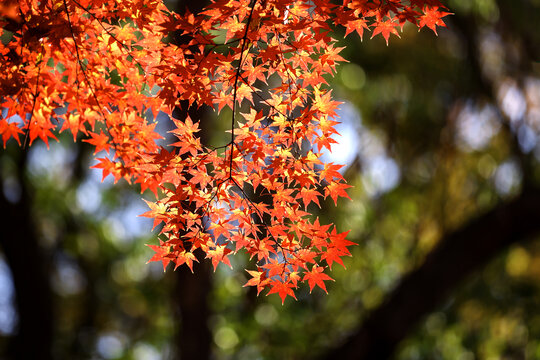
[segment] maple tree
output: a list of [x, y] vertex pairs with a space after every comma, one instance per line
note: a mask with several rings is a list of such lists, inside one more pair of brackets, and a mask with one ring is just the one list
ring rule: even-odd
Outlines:
[[[154, 219], [154, 227], [161, 225], [159, 245], [148, 245], [156, 252], [150, 260], [192, 268], [199, 248], [216, 268], [220, 262], [230, 266], [229, 256], [244, 249], [257, 262], [257, 269], [247, 271], [251, 277], [245, 285], [278, 294], [283, 302], [303, 282], [307, 282], [311, 291], [316, 285], [326, 291], [325, 281], [332, 280], [324, 271], [335, 263], [343, 265], [342, 257], [350, 255], [348, 247], [354, 244], [331, 224], [323, 225], [307, 211], [310, 206], [320, 206], [320, 199], [329, 197], [337, 204], [338, 197], [347, 197], [347, 185], [339, 171], [341, 165], [320, 161], [321, 152], [335, 144], [338, 102], [333, 100], [325, 78], [334, 74], [337, 63], [344, 61], [331, 31], [333, 26], [344, 26], [346, 36], [355, 31], [362, 39], [364, 31], [373, 30], [372, 37], [381, 34], [387, 42], [407, 22], [436, 31], [436, 26], [444, 26], [443, 17], [449, 14], [438, 0], [346, 0], [337, 4], [319, 0], [301, 1], [263, 0], [215, 1], [198, 15], [187, 13], [181, 16], [168, 10], [161, 1], [9, 0], [0, 5], [1, 106], [0, 131], [4, 145], [11, 137], [22, 146], [30, 145], [38, 138], [47, 143], [63, 130], [94, 146], [98, 163], [94, 166], [116, 181], [124, 179], [154, 193], [157, 200], [147, 202], [150, 210], [143, 215]], [[155, 118], [160, 110], [170, 115], [181, 102], [190, 107], [211, 106], [218, 112], [230, 108], [230, 142], [213, 147], [200, 142], [198, 118], [173, 119], [175, 141], [167, 147], [158, 146]], [[272, 199], [266, 202], [251, 195], [252, 191]], [[174, 35], [181, 35], [189, 40], [177, 45]]]

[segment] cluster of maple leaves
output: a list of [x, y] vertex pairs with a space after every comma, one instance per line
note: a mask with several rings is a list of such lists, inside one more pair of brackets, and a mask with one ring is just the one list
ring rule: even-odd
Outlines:
[[[438, 0], [344, 0], [338, 5], [324, 0], [215, 0], [201, 13], [179, 15], [168, 10], [160, 0], [6, 0], [0, 6], [0, 104], [1, 108], [0, 131], [4, 144], [13, 137], [21, 146], [31, 145], [38, 137], [46, 143], [59, 132], [70, 131], [73, 137], [92, 144], [99, 155], [95, 167], [118, 180], [123, 178], [153, 192], [157, 200], [147, 202], [151, 210], [143, 215], [154, 219], [154, 226], [161, 224], [159, 245], [148, 245], [156, 252], [151, 260], [192, 267], [196, 251], [202, 251], [215, 267], [221, 262], [230, 266], [229, 256], [243, 250], [256, 260], [256, 270], [248, 270], [250, 278], [246, 285], [278, 294], [284, 300], [286, 296], [294, 297], [299, 283], [307, 282], [311, 291], [316, 285], [326, 290], [324, 281], [332, 279], [324, 272], [336, 262], [343, 265], [342, 257], [350, 255], [348, 248], [352, 243], [332, 225], [323, 225], [307, 211], [311, 204], [319, 206], [321, 198], [347, 197], [345, 181], [339, 171], [341, 166], [320, 161], [321, 151], [334, 143], [337, 102], [332, 99], [325, 77], [335, 74], [336, 65], [343, 59], [332, 35], [334, 26], [344, 26], [346, 35], [372, 30], [372, 37], [380, 33], [386, 40], [407, 22], [436, 31], [436, 26], [445, 26], [441, 18], [448, 14]], [[166, 148], [156, 146], [155, 118], [159, 110], [169, 114], [182, 102], [190, 107], [211, 106], [219, 112], [226, 108], [231, 109], [230, 142], [212, 147], [200, 143], [198, 119], [173, 119], [175, 142]], [[170, 40], [172, 34], [179, 34], [188, 40], [178, 44]]]

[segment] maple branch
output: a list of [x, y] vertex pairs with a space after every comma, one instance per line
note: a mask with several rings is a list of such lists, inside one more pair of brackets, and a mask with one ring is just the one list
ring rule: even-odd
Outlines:
[[[80, 58], [79, 47], [75, 35], [70, 17], [69, 11], [67, 5], [66, 0], [63, 0], [63, 2], [66, 13], [71, 36], [74, 42], [75, 49], [78, 67], [80, 67], [84, 77], [86, 81], [94, 99], [98, 108], [99, 113], [103, 116], [106, 123], [107, 119], [102, 109], [101, 111], [102, 107], [86, 72], [86, 70]], [[117, 144], [115, 143], [115, 139], [111, 136], [111, 139], [116, 148]], [[106, 131], [111, 135], [108, 127], [106, 127]], [[77, 79], [78, 86], [80, 82], [78, 78]]]
[[[108, 29], [104, 26], [101, 20], [100, 20], [92, 13], [87, 9], [82, 6], [79, 2], [75, 0], [70, 0], [74, 3], [91, 17], [95, 20], [97, 21], [101, 28], [119, 44], [122, 46], [120, 48], [124, 49], [127, 53], [133, 59], [137, 65], [139, 65], [140, 69], [144, 69], [142, 66], [136, 59], [133, 55], [129, 47], [121, 41]], [[70, 29], [71, 27], [71, 23], [69, 20], [69, 15], [66, 4], [65, 0], [64, 0], [64, 4], [68, 18], [68, 22], [70, 23]], [[73, 31], [71, 28], [71, 30], [73, 36]]]
[[[284, 255], [287, 253], [298, 260], [301, 260], [297, 254], [289, 249], [285, 249], [275, 236], [272, 233], [267, 223], [265, 222], [263, 217], [264, 215], [258, 208], [255, 202], [252, 201], [244, 190], [236, 181], [237, 180], [232, 179], [233, 183], [238, 187], [248, 204], [248, 206], [251, 211], [250, 215], [253, 216], [253, 210], [250, 209], [255, 209], [256, 215], [259, 217], [261, 224], [266, 231], [269, 236], [274, 242], [277, 248], [279, 248]], [[290, 265], [290, 263], [285, 255], [283, 261], [283, 270], [281, 275], [282, 277], [286, 266]], [[260, 241], [260, 240], [255, 232], [256, 239]], [[308, 248], [305, 246], [299, 246], [302, 248]], [[250, 225], [253, 226], [253, 223]]]
[[[33, 98], [32, 109], [30, 114], [30, 118], [28, 124], [28, 129], [25, 135], [25, 138], [23, 144], [23, 148], [26, 148], [29, 135], [30, 131], [31, 131], [30, 127], [31, 127], [33, 117], [35, 108], [39, 94], [38, 93], [39, 83], [41, 72], [41, 66], [42, 68], [41, 61], [39, 64], [37, 77], [36, 80], [35, 93], [34, 91]], [[43, 46], [42, 44], [41, 51], [41, 56], [43, 53]]]
[[233, 146], [235, 137], [234, 132], [235, 120], [236, 104], [238, 84], [238, 79], [239, 79], [243, 61], [243, 56], [247, 39], [248, 32], [255, 6], [258, 0], [252, 0], [250, 4], [251, 8], [246, 24], [246, 27], [244, 35], [242, 38], [242, 43], [239, 62], [236, 73], [235, 77], [235, 81], [233, 87], [233, 103], [231, 123], [231, 143], [230, 166], [230, 172], [229, 176], [232, 180], [233, 155], [234, 153], [234, 148]]
[[[291, 99], [293, 98], [291, 89], [293, 85], [292, 84], [290, 70], [285, 61], [283, 53], [284, 53], [281, 44], [281, 39], [279, 33], [278, 34], [275, 24], [274, 27], [274, 32], [277, 38], [278, 42], [278, 46], [280, 50], [279, 53], [280, 60], [282, 64], [285, 69], [285, 72], [287, 77], [289, 98]], [[287, 114], [286, 119], [292, 123], [291, 127], [291, 131], [292, 141], [293, 146], [296, 141], [295, 138], [296, 138], [294, 128], [294, 121], [295, 119], [291, 117]], [[295, 152], [298, 156], [298, 151], [295, 147]], [[289, 103], [287, 107], [291, 106]], [[290, 111], [288, 108], [288, 114]], [[296, 89], [296, 94], [298, 91]], [[296, 83], [296, 79], [294, 83]]]
[[223, 44], [218, 43], [218, 44], [214, 43], [202, 44], [200, 45], [212, 45], [203, 52], [203, 56], [202, 57], [197, 63], [195, 72], [192, 76], [197, 76], [202, 63], [215, 49], [221, 46], [230, 45], [237, 42], [241, 41], [241, 39], [235, 39]]
[[[89, 89], [96, 104], [98, 108], [97, 110], [103, 118], [106, 125], [110, 122], [102, 109], [106, 109], [101, 104], [96, 94], [94, 87], [89, 78], [84, 65], [81, 60], [79, 52], [79, 45], [76, 39], [75, 34], [71, 20], [66, 0], [63, 0], [63, 3], [66, 14], [71, 35], [74, 42], [75, 49], [78, 67], [80, 68], [87, 83]], [[115, 138], [111, 133], [109, 126], [105, 126], [105, 130], [109, 136], [115, 152], [118, 156], [121, 146]], [[78, 92], [80, 82], [77, 78]], [[99, 20], [97, 20], [99, 24], [103, 27], [103, 26]], [[121, 155], [118, 159], [122, 160]], [[82, 7], [79, 3], [78, 5]], [[135, 60], [133, 56], [131, 57]], [[79, 122], [80, 125], [80, 119]]]
[[[244, 76], [240, 75], [240, 79], [252, 90], [253, 90], [253, 95], [257, 97], [260, 101], [266, 105], [272, 110], [286, 118], [289, 121], [294, 121], [295, 119], [284, 113], [274, 106], [268, 103], [268, 100], [263, 97], [258, 93], [255, 90], [255, 89], [248, 81]], [[266, 128], [269, 124], [265, 126]]]
[[278, 54], [280, 58], [281, 64], [282, 62], [284, 69], [285, 67], [285, 71], [287, 78], [288, 86], [289, 98], [292, 98], [292, 91], [291, 93], [292, 82], [291, 77], [290, 70], [287, 66], [284, 57], [284, 52], [281, 45], [280, 37], [279, 32], [278, 34], [275, 24], [274, 27], [274, 33], [277, 39], [278, 46], [280, 50]]
[[540, 187], [525, 188], [517, 198], [501, 204], [483, 215], [467, 223], [460, 228], [444, 236], [436, 247], [426, 258], [423, 264], [415, 270], [404, 276], [398, 286], [387, 296], [386, 301], [371, 313], [363, 324], [340, 346], [327, 352], [326, 359], [384, 359], [390, 357], [400, 342], [407, 337], [422, 318], [437, 308], [463, 281], [511, 244], [527, 241], [540, 233], [540, 222], [538, 216], [540, 212]]
[[[75, 37], [75, 36], [71, 21], [70, 16], [67, 5], [66, 0], [63, 0], [64, 7], [65, 9], [69, 27], [72, 39], [73, 39], [75, 46], [77, 61], [76, 71], [77, 81], [77, 100], [78, 104], [76, 105], [80, 105], [79, 102], [79, 92], [80, 88], [79, 73], [79, 67], [87, 80], [89, 86], [90, 88], [90, 83], [89, 83], [86, 75], [85, 70], [81, 65], [79, 50]], [[80, 128], [80, 119], [79, 117], [78, 124], [78, 128]], [[97, 100], [95, 94], [93, 95], [97, 102]]]

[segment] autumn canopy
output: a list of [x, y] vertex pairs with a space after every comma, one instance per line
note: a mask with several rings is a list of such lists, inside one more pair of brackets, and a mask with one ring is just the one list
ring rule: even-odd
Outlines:
[[[347, 187], [337, 165], [320, 161], [321, 152], [334, 144], [337, 102], [333, 100], [324, 76], [334, 74], [337, 64], [343, 60], [333, 35], [335, 26], [343, 26], [346, 35], [356, 32], [360, 37], [382, 35], [387, 43], [392, 34], [397, 36], [407, 22], [436, 31], [436, 26], [445, 26], [441, 18], [448, 14], [437, 0], [344, 0], [336, 4], [320, 0], [216, 0], [200, 14], [177, 14], [168, 10], [161, 1], [123, 0], [19, 0], [0, 3], [0, 102], [1, 106], [0, 131], [4, 146], [11, 138], [21, 146], [29, 146], [39, 138], [47, 144], [59, 133], [68, 131], [75, 141], [82, 140], [95, 146], [96, 168], [102, 169], [103, 176], [139, 184], [142, 192], [148, 189], [156, 196], [145, 216], [152, 218], [160, 230], [159, 245], [148, 245], [156, 252], [150, 260], [192, 267], [198, 248], [216, 266], [221, 262], [230, 265], [229, 255], [245, 250], [256, 262], [247, 284], [282, 296], [295, 296], [294, 291], [302, 281], [326, 290], [324, 281], [332, 279], [324, 272], [349, 254], [350, 241], [332, 225], [322, 224], [308, 212], [310, 207], [320, 205], [321, 199], [347, 197]], [[167, 147], [158, 147], [155, 118], [160, 111], [170, 115], [181, 103], [184, 108], [210, 107], [219, 112], [228, 107], [230, 142], [212, 147], [202, 143], [198, 136], [200, 119], [174, 118], [174, 141]]]

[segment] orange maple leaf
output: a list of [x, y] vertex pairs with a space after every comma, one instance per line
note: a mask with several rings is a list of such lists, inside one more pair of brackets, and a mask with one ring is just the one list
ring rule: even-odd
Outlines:
[[419, 31], [422, 27], [426, 26], [429, 28], [438, 36], [436, 26], [440, 26], [447, 27], [442, 18], [448, 15], [454, 15], [448, 12], [440, 11], [438, 6], [431, 7], [427, 6], [424, 9], [424, 14], [420, 18], [419, 27]]
[[314, 265], [311, 271], [305, 273], [303, 278], [303, 282], [307, 280], [310, 287], [310, 294], [316, 284], [318, 286], [322, 289], [327, 293], [327, 290], [324, 281], [330, 280], [335, 281], [331, 277], [324, 273], [324, 269], [320, 266]]
[[385, 39], [388, 47], [388, 43], [390, 34], [393, 34], [399, 37], [401, 37], [400, 36], [396, 28], [396, 27], [401, 26], [396, 22], [392, 19], [388, 19], [384, 21], [378, 21], [373, 25], [375, 28], [372, 34], [371, 38], [379, 34], [381, 34]]
[[288, 296], [293, 297], [296, 301], [297, 299], [292, 288], [296, 287], [292, 284], [293, 283], [276, 281], [272, 280], [270, 283], [270, 290], [267, 295], [269, 295], [275, 293], [279, 295], [282, 300], [282, 304], [284, 304], [285, 298]]

